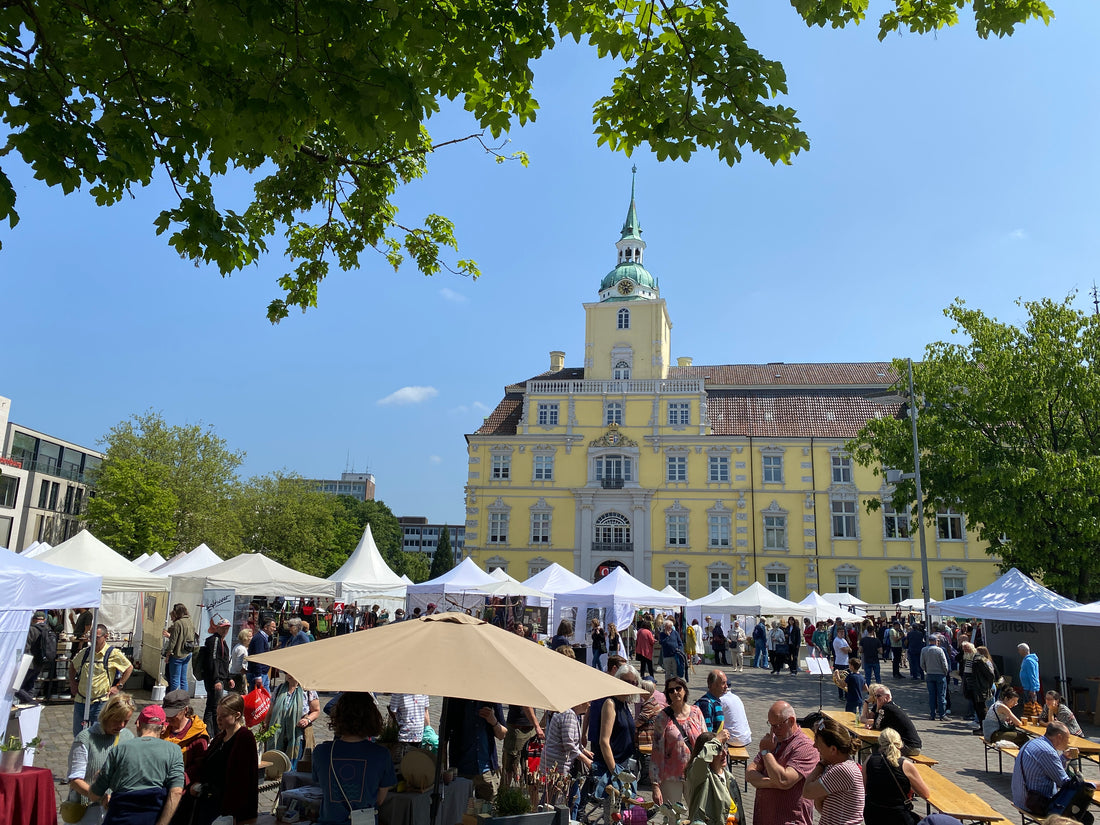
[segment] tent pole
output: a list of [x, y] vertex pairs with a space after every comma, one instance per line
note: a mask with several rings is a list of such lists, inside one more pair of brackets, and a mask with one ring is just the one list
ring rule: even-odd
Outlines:
[[84, 721], [85, 728], [90, 726], [90, 714], [93, 694], [92, 690], [96, 657], [96, 642], [98, 631], [98, 608], [93, 608], [93, 616], [90, 631], [91, 635], [86, 661], [89, 665], [89, 671], [85, 694]]
[[449, 708], [451, 701], [450, 697], [444, 697], [439, 722], [439, 743], [435, 763], [435, 769], [434, 784], [431, 798], [431, 802], [429, 823], [435, 823], [439, 814], [440, 805], [442, 800], [441, 785], [442, 766], [446, 752]]

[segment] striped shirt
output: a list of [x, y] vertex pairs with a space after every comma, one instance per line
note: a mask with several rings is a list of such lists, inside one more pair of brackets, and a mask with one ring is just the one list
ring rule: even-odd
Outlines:
[[581, 750], [581, 726], [576, 711], [569, 709], [555, 714], [547, 727], [542, 759], [543, 771], [563, 773], [569, 770], [572, 763]]
[[724, 723], [724, 710], [720, 699], [715, 697], [709, 691], [702, 696], [695, 703], [701, 710], [707, 731], [713, 732], [717, 732]]
[[863, 775], [858, 764], [852, 760], [848, 759], [825, 770], [818, 779], [828, 792], [822, 803], [819, 825], [860, 825], [863, 821], [865, 794]]
[[1026, 808], [1026, 799], [1028, 791], [1034, 791], [1049, 799], [1053, 797], [1057, 789], [1068, 780], [1062, 756], [1046, 736], [1040, 736], [1025, 743], [1019, 750], [1013, 772], [1011, 787], [1013, 804], [1020, 808]]
[[427, 695], [405, 694], [392, 694], [388, 708], [397, 720], [398, 726], [398, 742], [419, 744], [423, 741], [425, 713], [429, 705], [429, 699]]

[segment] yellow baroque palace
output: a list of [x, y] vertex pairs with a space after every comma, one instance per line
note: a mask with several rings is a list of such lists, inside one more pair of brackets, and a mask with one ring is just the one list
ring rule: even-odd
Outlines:
[[[843, 448], [869, 418], [898, 411], [873, 400], [889, 389], [895, 375], [889, 362], [695, 365], [686, 357], [671, 365], [671, 320], [656, 279], [643, 265], [645, 249], [632, 192], [613, 270], [601, 280], [597, 302], [586, 303], [584, 366], [565, 367], [563, 351], [550, 352], [550, 370], [505, 387], [505, 396], [477, 432], [467, 436], [469, 467], [466, 495], [466, 549], [487, 570], [498, 565], [521, 581], [554, 562], [593, 582], [617, 565], [659, 590], [669, 585], [692, 599], [723, 587], [736, 593], [756, 580], [782, 596], [798, 601], [811, 591], [848, 592], [874, 605], [921, 597], [921, 568], [915, 520], [889, 506], [890, 488], [868, 468], [857, 466]], [[998, 562], [966, 527], [963, 513], [944, 507], [926, 530], [931, 598], [938, 600], [958, 596], [994, 581]], [[882, 510], [868, 514], [864, 503], [873, 497], [885, 501]]]

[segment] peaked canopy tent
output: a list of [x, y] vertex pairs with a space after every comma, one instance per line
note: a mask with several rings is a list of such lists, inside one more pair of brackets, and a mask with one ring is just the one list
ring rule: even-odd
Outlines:
[[585, 617], [588, 609], [598, 609], [606, 611], [606, 621], [615, 623], [618, 628], [626, 628], [633, 620], [636, 609], [646, 608], [682, 608], [689, 601], [678, 593], [674, 596], [664, 594], [646, 585], [632, 576], [623, 567], [616, 567], [600, 581], [577, 590], [555, 596], [554, 619], [550, 627], [556, 627], [564, 609], [576, 609], [575, 635], [578, 639], [587, 632]]
[[849, 608], [866, 606], [867, 602], [849, 593], [833, 592], [821, 594], [821, 597], [827, 601], [840, 606]]
[[[1004, 672], [1018, 676], [1019, 658], [1015, 654], [1016, 645], [1024, 641], [1038, 652], [1040, 647], [1056, 650], [1057, 676], [1064, 680], [1066, 672], [1060, 613], [1081, 605], [1048, 589], [1014, 567], [992, 583], [958, 598], [930, 603], [929, 610], [932, 615], [976, 618], [990, 621], [986, 626], [986, 643], [992, 654], [1003, 656]], [[1045, 633], [1034, 625], [1049, 625]]]
[[780, 597], [758, 582], [754, 582], [743, 591], [726, 599], [712, 603], [710, 607], [714, 610], [725, 609], [731, 614], [750, 616], [769, 616], [784, 617], [793, 616], [800, 619], [811, 616], [813, 612], [812, 608]]
[[103, 597], [97, 621], [116, 633], [132, 633], [135, 649], [140, 645], [143, 593], [167, 592], [169, 583], [166, 577], [143, 570], [85, 530], [34, 558], [50, 564], [101, 576]]
[[[561, 594], [581, 589], [592, 584], [557, 563], [553, 563], [546, 568], [530, 577], [523, 582], [526, 586], [549, 594], [549, 598], [531, 602], [540, 606], [551, 607], [555, 598]], [[556, 625], [549, 629], [555, 629]]]
[[815, 591], [812, 591], [798, 603], [802, 606], [812, 608], [814, 612], [809, 616], [815, 624], [820, 621], [833, 622], [838, 616], [846, 622], [862, 622], [862, 617], [826, 599]]
[[146, 558], [139, 559], [133, 563], [140, 568], [147, 571], [152, 571], [166, 563], [166, 559], [157, 552], [155, 552]]
[[[710, 615], [709, 606], [717, 602], [730, 598], [732, 594], [724, 587], [720, 586], [713, 592], [698, 599], [689, 601], [684, 610], [686, 623], [690, 624], [697, 620], [702, 622], [704, 614]], [[728, 617], [728, 611], [714, 611]]]
[[424, 582], [407, 586], [406, 610], [410, 615], [417, 606], [424, 612], [429, 603], [437, 605], [437, 611], [442, 612], [453, 608], [463, 610], [482, 606], [485, 602], [486, 594], [478, 590], [480, 586], [495, 584], [498, 580], [483, 570], [470, 558], [466, 557], [459, 564], [440, 576]]
[[205, 544], [202, 543], [192, 550], [179, 554], [158, 567], [153, 571], [159, 575], [177, 575], [202, 569], [220, 563], [223, 559]]
[[101, 598], [102, 576], [57, 566], [5, 550], [0, 550], [0, 593], [4, 594], [0, 607], [0, 714], [0, 718], [8, 720], [14, 688], [13, 682], [20, 665], [33, 612], [40, 609], [61, 609], [75, 607], [99, 607]]
[[25, 558], [36, 558], [51, 549], [53, 546], [46, 542], [36, 542], [24, 549], [24, 550], [20, 555]]
[[345, 603], [360, 602], [371, 605], [376, 604], [392, 612], [405, 604], [407, 583], [386, 564], [375, 542], [371, 528], [368, 523], [358, 544], [345, 563], [327, 579], [336, 584], [336, 599]]
[[[336, 597], [336, 583], [294, 570], [260, 554], [242, 554], [228, 560], [199, 570], [171, 576], [173, 599], [187, 606], [194, 616], [203, 603], [203, 590], [208, 589], [232, 590], [243, 596], [265, 595], [276, 596]], [[202, 635], [206, 631], [196, 620], [196, 627]]]

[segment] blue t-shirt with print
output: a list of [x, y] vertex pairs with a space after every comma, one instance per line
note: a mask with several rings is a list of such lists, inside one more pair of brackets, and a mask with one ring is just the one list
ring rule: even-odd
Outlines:
[[321, 788], [323, 799], [320, 809], [319, 825], [348, 825], [350, 819], [348, 801], [354, 810], [376, 807], [379, 789], [393, 787], [397, 781], [390, 753], [383, 747], [370, 741], [350, 742], [335, 740], [319, 744], [313, 753], [312, 781]]

